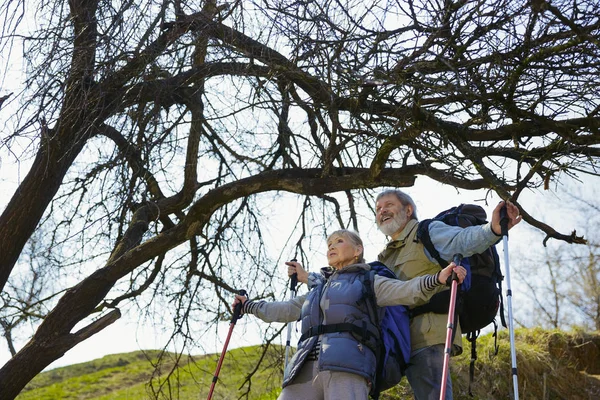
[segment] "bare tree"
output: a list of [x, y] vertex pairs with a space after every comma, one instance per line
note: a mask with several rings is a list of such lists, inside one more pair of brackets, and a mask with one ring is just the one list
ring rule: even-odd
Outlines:
[[56, 264], [68, 270], [68, 280], [46, 304], [49, 310], [29, 341], [0, 370], [0, 392], [5, 399], [14, 398], [33, 377], [68, 350], [108, 326], [120, 316], [120, 308], [136, 302], [170, 306], [178, 333], [189, 338], [192, 321], [214, 322], [226, 315], [231, 294], [242, 282], [256, 282], [258, 296], [272, 296], [274, 272], [262, 238], [269, 221], [268, 198], [285, 192], [303, 196], [306, 202], [291, 242], [304, 255], [311, 241], [331, 226], [324, 220], [356, 227], [356, 209], [369, 195], [368, 189], [384, 186], [409, 187], [419, 175], [462, 189], [487, 189], [518, 204], [526, 221], [552, 238], [580, 244], [585, 240], [575, 233], [559, 233], [518, 202], [521, 191], [584, 174], [595, 176], [598, 157], [600, 23], [595, 2], [441, 1], [231, 1], [134, 1], [117, 3], [82, 0], [39, 2], [33, 32], [20, 22], [27, 3], [17, 0], [0, 5], [5, 22], [0, 47], [3, 53], [21, 48], [28, 64], [26, 89], [3, 98], [2, 113], [15, 110], [4, 122], [12, 128], [0, 143], [7, 153], [23, 142], [33, 154], [32, 166], [0, 217], [0, 286], [4, 289], [35, 229], [45, 229], [48, 248]]
[[596, 231], [599, 222], [600, 208], [597, 203], [598, 190], [591, 190], [589, 195], [576, 194], [572, 193], [565, 195], [568, 204], [565, 208], [568, 214], [580, 213], [586, 221], [582, 224], [589, 233], [589, 241], [585, 247], [567, 248], [560, 246], [563, 250], [562, 257], [564, 261], [563, 275], [559, 279], [565, 281], [566, 289], [560, 293], [564, 298], [567, 311], [564, 316], [567, 325], [582, 327], [589, 330], [600, 330], [600, 238]]
[[596, 243], [588, 246], [588, 250], [587, 257], [582, 257], [576, 261], [575, 279], [570, 280], [571, 286], [570, 290], [567, 294], [567, 299], [584, 318], [582, 326], [590, 330], [600, 330], [600, 260], [599, 245]]
[[519, 293], [523, 305], [528, 304], [527, 299], [532, 301], [526, 311], [520, 313], [528, 316], [527, 320], [520, 318], [520, 323], [525, 326], [540, 326], [557, 329], [580, 328], [592, 330], [600, 330], [600, 261], [597, 243], [592, 238], [587, 245], [581, 248], [572, 248], [563, 245], [546, 252], [546, 257], [531, 257], [521, 260], [518, 265], [517, 275], [528, 290]]
[[544, 254], [530, 253], [524, 256], [521, 251], [515, 259], [519, 280], [528, 289], [519, 293], [524, 300], [522, 304], [527, 305], [526, 298], [532, 301], [524, 314], [529, 317], [527, 321], [521, 317], [522, 324], [526, 326], [539, 325], [544, 327], [561, 329], [574, 328], [581, 328], [589, 330], [598, 330], [600, 326], [600, 257], [597, 232], [599, 210], [595, 202], [597, 198], [597, 190], [588, 190], [588, 193], [564, 193], [553, 209], [558, 210], [561, 217], [576, 220], [578, 215], [584, 220], [576, 222], [589, 234], [588, 243], [584, 246], [569, 246], [559, 242], [545, 249]]
[[[516, 275], [526, 288], [527, 290], [517, 292], [521, 295], [520, 307], [516, 307], [516, 312], [517, 316], [515, 319], [520, 326], [541, 326], [553, 329], [563, 328], [561, 314], [563, 312], [564, 292], [559, 286], [561, 282], [556, 275], [561, 275], [555, 265], [562, 265], [560, 258], [556, 257], [552, 257], [532, 256], [534, 257], [521, 258], [520, 261], [515, 263], [515, 269]], [[519, 315], [527, 315], [519, 319]], [[525, 300], [526, 298], [532, 301], [530, 302]], [[548, 277], [546, 280], [541, 277]]]

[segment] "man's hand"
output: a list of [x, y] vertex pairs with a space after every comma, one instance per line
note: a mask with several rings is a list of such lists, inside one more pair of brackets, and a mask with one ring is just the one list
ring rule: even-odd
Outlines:
[[440, 271], [438, 278], [439, 283], [446, 284], [451, 276], [453, 271], [456, 272], [458, 279], [458, 284], [462, 283], [465, 278], [467, 274], [466, 269], [462, 266], [458, 266], [452, 261], [448, 266]]
[[297, 278], [298, 282], [304, 283], [307, 284], [308, 282], [308, 272], [304, 270], [302, 266], [299, 262], [295, 261], [284, 262], [288, 267], [288, 276], [291, 276], [290, 277], [295, 273], [297, 274]]
[[494, 233], [498, 236], [502, 234], [500, 222], [501, 218], [500, 213], [501, 208], [506, 204], [507, 208], [508, 226], [509, 230], [521, 221], [521, 217], [518, 209], [513, 203], [501, 201], [494, 210], [492, 215], [491, 226]]

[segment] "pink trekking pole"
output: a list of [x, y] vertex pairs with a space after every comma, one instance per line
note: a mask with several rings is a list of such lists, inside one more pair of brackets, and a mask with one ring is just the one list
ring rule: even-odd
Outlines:
[[[440, 400], [445, 400], [447, 384], [446, 385], [449, 373], [449, 362], [452, 349], [453, 335], [454, 330], [456, 301], [458, 286], [458, 277], [457, 275], [453, 270], [451, 278], [452, 282], [451, 285], [451, 292], [448, 317], [447, 328], [448, 328], [446, 337], [444, 359], [444, 363], [441, 383]], [[461, 262], [463, 257], [461, 253], [454, 255], [453, 262], [458, 266]]]
[[[211, 400], [212, 396], [218, 377], [226, 352], [233, 330], [237, 321], [241, 316], [242, 303], [241, 302], [235, 305], [233, 316], [231, 320], [228, 334], [220, 357], [218, 361], [216, 372], [215, 372], [207, 399], [207, 400]], [[238, 294], [242, 296], [246, 296], [246, 290], [240, 290]]]

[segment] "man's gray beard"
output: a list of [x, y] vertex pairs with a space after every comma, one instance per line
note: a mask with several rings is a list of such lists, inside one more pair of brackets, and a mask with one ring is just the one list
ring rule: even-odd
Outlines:
[[388, 222], [384, 225], [379, 225], [379, 230], [387, 236], [391, 236], [395, 233], [402, 227], [405, 222], [404, 217], [403, 219], [401, 215], [396, 215], [392, 218], [392, 222]]

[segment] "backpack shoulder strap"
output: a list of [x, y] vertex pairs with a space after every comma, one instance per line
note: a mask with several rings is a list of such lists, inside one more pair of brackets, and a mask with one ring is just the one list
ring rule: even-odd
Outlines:
[[495, 265], [495, 269], [494, 274], [496, 278], [499, 294], [500, 301], [499, 310], [500, 317], [502, 326], [507, 328], [507, 325], [504, 314], [504, 305], [502, 293], [502, 282], [504, 278], [501, 272], [500, 265], [499, 255], [495, 246], [493, 244], [490, 249]]
[[376, 271], [373, 269], [363, 272], [363, 283], [365, 294], [367, 308], [371, 321], [375, 326], [379, 327], [380, 322], [377, 310], [377, 306], [375, 297], [374, 284], [374, 276], [376, 275]]
[[370, 270], [364, 272], [363, 277], [363, 284], [365, 291], [366, 302], [369, 315], [372, 323], [374, 323], [380, 334], [380, 342], [377, 348], [374, 352], [377, 361], [375, 375], [375, 383], [372, 388], [370, 394], [372, 398], [376, 400], [379, 399], [380, 393], [379, 387], [377, 383], [383, 380], [383, 372], [385, 361], [385, 346], [383, 338], [383, 334], [381, 330], [379, 314], [377, 308], [374, 286], [374, 277], [378, 272], [373, 265]]
[[427, 219], [419, 222], [417, 232], [417, 238], [424, 246], [432, 257], [438, 262], [442, 269], [447, 266], [447, 262], [441, 258], [439, 253], [433, 244], [430, 237], [429, 232], [429, 227], [431, 223], [437, 219]]

